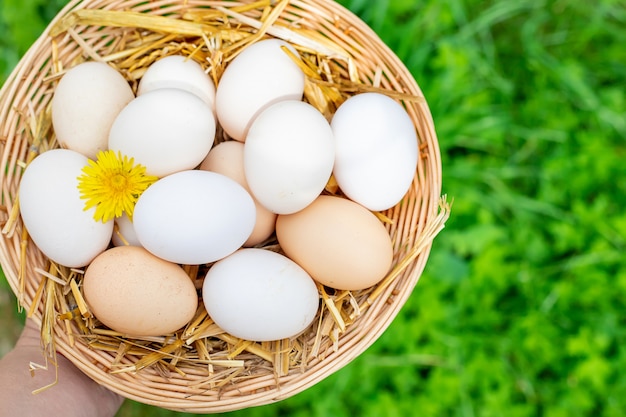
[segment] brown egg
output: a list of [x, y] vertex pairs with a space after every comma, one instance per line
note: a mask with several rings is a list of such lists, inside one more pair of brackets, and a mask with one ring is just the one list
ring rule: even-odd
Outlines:
[[[246, 189], [251, 195], [245, 176], [244, 169], [243, 154], [244, 144], [237, 141], [225, 141], [213, 147], [200, 166], [200, 169], [219, 173], [228, 177], [234, 180]], [[265, 241], [274, 231], [275, 227], [276, 215], [264, 207], [253, 197], [256, 209], [256, 221], [255, 226], [250, 236], [243, 246], [246, 247], [251, 247]]]
[[357, 203], [340, 197], [330, 196], [320, 196], [306, 208], [293, 214], [277, 216], [276, 232], [279, 243], [286, 255], [297, 263], [310, 274], [312, 278], [324, 285], [340, 290], [356, 290], [368, 288], [383, 279], [389, 271], [392, 263], [393, 253], [392, 241], [384, 226], [373, 213]]
[[136, 336], [159, 336], [175, 332], [187, 324], [193, 317], [197, 309], [198, 299], [195, 287], [191, 279], [179, 265], [162, 260], [140, 247], [130, 246], [120, 246], [108, 250], [96, 257], [85, 271], [83, 286], [85, 299], [93, 315], [111, 329], [124, 334]]

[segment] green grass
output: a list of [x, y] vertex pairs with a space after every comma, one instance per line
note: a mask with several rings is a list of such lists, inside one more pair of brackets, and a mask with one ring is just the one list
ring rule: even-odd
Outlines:
[[[224, 414], [230, 417], [299, 416], [547, 416], [622, 416], [626, 410], [626, 262], [624, 254], [626, 243], [626, 95], [626, 2], [619, 0], [578, 1], [574, 0], [464, 1], [458, 0], [343, 0], [345, 4], [370, 24], [411, 70], [429, 102], [437, 128], [443, 160], [444, 190], [455, 202], [446, 230], [438, 237], [424, 275], [400, 315], [372, 348], [345, 368], [305, 392], [277, 404]], [[58, 8], [60, 2], [2, 0], [0, 22], [0, 72], [6, 74]], [[180, 416], [185, 415], [127, 402], [118, 416]], [[7, 7], [19, 4], [13, 13]]]

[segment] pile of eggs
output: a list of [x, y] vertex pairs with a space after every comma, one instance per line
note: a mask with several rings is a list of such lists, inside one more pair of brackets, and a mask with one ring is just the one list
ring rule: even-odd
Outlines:
[[[19, 187], [21, 217], [33, 241], [50, 260], [71, 268], [84, 268], [83, 293], [93, 315], [107, 327], [129, 336], [159, 336], [180, 330], [194, 317], [201, 299], [210, 318], [226, 332], [245, 340], [266, 341], [295, 337], [313, 322], [319, 307], [318, 284], [340, 290], [367, 289], [385, 277], [392, 265], [393, 249], [389, 233], [373, 211], [385, 210], [399, 203], [413, 182], [417, 163], [417, 139], [413, 123], [403, 107], [388, 96], [377, 93], [361, 93], [348, 98], [328, 121], [315, 107], [303, 100], [305, 74], [281, 48], [296, 49], [279, 39], [267, 39], [246, 47], [226, 68], [217, 86], [196, 61], [180, 56], [163, 57], [149, 67], [139, 82], [136, 96], [123, 75], [104, 63], [86, 62], [73, 67], [60, 79], [52, 100], [52, 123], [60, 148], [41, 153], [26, 168]], [[131, 158], [158, 179], [139, 196], [131, 219], [126, 215], [104, 222], [94, 220], [94, 207], [87, 210], [78, 190], [78, 178], [89, 160], [105, 149]], [[185, 268], [189, 265], [208, 265], [200, 296]], [[346, 198], [322, 193], [332, 175]], [[263, 243], [276, 237], [281, 253], [263, 248]], [[226, 140], [215, 140], [220, 127]]]

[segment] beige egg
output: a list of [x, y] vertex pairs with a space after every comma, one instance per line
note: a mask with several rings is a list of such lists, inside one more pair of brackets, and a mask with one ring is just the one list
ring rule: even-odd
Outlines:
[[[242, 186], [250, 193], [249, 187], [245, 177], [243, 157], [244, 153], [244, 144], [234, 140], [221, 143], [212, 148], [200, 166], [200, 169], [219, 173], [228, 177], [234, 180]], [[247, 247], [251, 247], [263, 242], [274, 232], [276, 219], [277, 215], [273, 213], [260, 204], [253, 198], [256, 209], [256, 222], [252, 233], [243, 246]]]
[[123, 334], [137, 336], [157, 336], [169, 334], [183, 328], [193, 317], [199, 304], [195, 287], [191, 279], [179, 265], [158, 258], [142, 248], [133, 246], [120, 246], [108, 250], [96, 257], [85, 271], [83, 286], [85, 299], [93, 315], [109, 328]]
[[360, 205], [350, 200], [334, 196], [320, 196], [311, 204], [302, 210], [293, 214], [278, 216], [276, 227], [277, 238], [286, 255], [308, 272], [314, 280], [329, 287], [342, 290], [355, 290], [364, 289], [374, 285], [383, 279], [390, 270], [393, 256], [393, 245], [387, 230], [374, 214]]

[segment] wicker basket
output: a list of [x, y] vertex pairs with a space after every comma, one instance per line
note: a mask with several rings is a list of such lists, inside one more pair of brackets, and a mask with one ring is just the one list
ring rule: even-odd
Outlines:
[[[223, 412], [275, 402], [301, 392], [341, 368], [367, 349], [392, 322], [416, 285], [426, 263], [433, 239], [443, 227], [449, 210], [441, 196], [441, 170], [438, 144], [427, 104], [409, 71], [369, 27], [341, 6], [329, 0], [260, 1], [245, 9], [252, 1], [164, 0], [147, 2], [136, 0], [71, 0], [24, 56], [0, 91], [0, 132], [3, 233], [0, 242], [0, 259], [3, 270], [19, 302], [40, 325], [48, 355], [58, 351], [97, 382], [130, 399], [173, 410], [198, 413]], [[136, 62], [154, 58], [168, 49], [179, 48], [180, 53], [202, 54], [209, 36], [202, 37], [202, 17], [217, 10], [233, 18], [239, 28], [260, 36], [288, 37], [294, 43], [309, 39], [337, 56], [329, 58], [350, 83], [385, 90], [403, 101], [418, 131], [420, 156], [414, 182], [403, 202], [383, 213], [395, 247], [395, 268], [377, 287], [357, 292], [322, 292], [320, 313], [310, 330], [295, 339], [266, 343], [252, 343], [221, 334], [192, 341], [181, 333], [154, 341], [130, 340], [85, 325], [84, 319], [72, 313], [73, 305], [72, 291], [80, 286], [80, 273], [54, 267], [29, 239], [21, 223], [16, 196], [23, 167], [37, 154], [57, 146], [49, 121], [49, 105], [54, 87], [62, 71], [83, 60], [108, 60], [131, 79], [139, 77]], [[160, 19], [143, 21], [135, 17], [133, 27], [106, 14], [89, 14], [90, 10], [135, 12]], [[134, 41], [151, 38], [158, 47], [144, 52], [132, 47]], [[162, 23], [173, 20], [186, 22], [175, 30]], [[201, 325], [201, 316], [187, 329]], [[67, 274], [73, 277], [72, 289]]]

